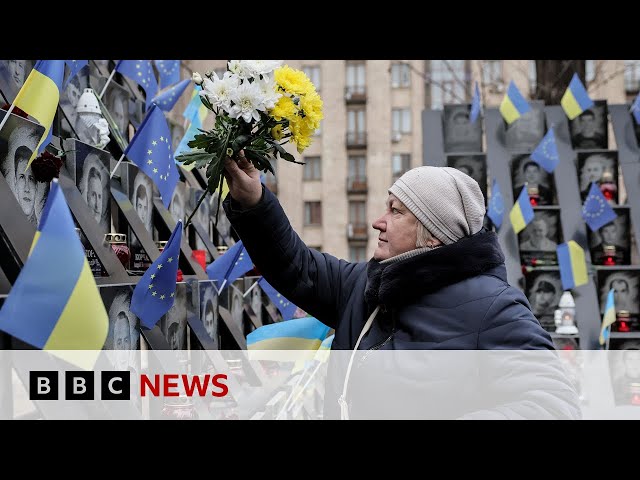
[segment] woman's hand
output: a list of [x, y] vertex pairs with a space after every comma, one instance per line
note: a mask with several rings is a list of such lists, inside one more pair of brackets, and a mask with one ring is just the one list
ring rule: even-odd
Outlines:
[[234, 161], [230, 157], [226, 157], [224, 161], [224, 173], [232, 198], [240, 204], [243, 209], [251, 208], [256, 205], [260, 201], [262, 194], [262, 186], [260, 180], [260, 173], [250, 161], [245, 158], [243, 149], [238, 154], [238, 162]]

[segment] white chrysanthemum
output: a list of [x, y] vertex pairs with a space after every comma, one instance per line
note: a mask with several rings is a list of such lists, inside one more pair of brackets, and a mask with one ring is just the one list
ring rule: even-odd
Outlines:
[[263, 104], [267, 110], [274, 108], [276, 103], [282, 95], [282, 94], [277, 91], [276, 86], [275, 79], [268, 76], [264, 74], [262, 80], [257, 80], [254, 82], [258, 85], [263, 96]]
[[242, 117], [248, 124], [252, 118], [256, 120], [260, 119], [259, 111], [265, 111], [264, 101], [264, 97], [260, 88], [256, 83], [243, 82], [239, 87], [232, 92], [231, 99], [234, 104], [229, 111], [231, 117], [236, 119]]
[[253, 73], [247, 61], [237, 60], [230, 60], [228, 63], [228, 70], [232, 73], [243, 79], [253, 77]]
[[270, 73], [274, 70], [282, 65], [282, 61], [272, 60], [246, 60], [245, 63], [245, 68], [254, 78], [258, 78], [261, 75], [266, 75]]
[[205, 96], [214, 107], [222, 108], [225, 112], [229, 112], [231, 105], [231, 98], [234, 92], [236, 91], [240, 84], [239, 78], [229, 72], [226, 72], [221, 80], [214, 71], [213, 76], [213, 81], [208, 78], [203, 79], [201, 95]]

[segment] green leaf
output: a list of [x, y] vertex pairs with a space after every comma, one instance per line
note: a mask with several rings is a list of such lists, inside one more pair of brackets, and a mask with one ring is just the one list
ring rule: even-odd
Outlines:
[[180, 154], [175, 157], [176, 160], [183, 163], [184, 165], [188, 165], [197, 162], [199, 162], [201, 165], [208, 162], [214, 158], [214, 155], [201, 151], [197, 151], [195, 152], [185, 152]]
[[267, 158], [260, 154], [250, 149], [245, 149], [245, 153], [246, 157], [254, 163], [254, 166], [260, 170], [268, 169], [274, 176], [275, 173], [271, 164]]
[[247, 145], [251, 139], [251, 135], [239, 135], [232, 141], [231, 146], [232, 150], [237, 153]]
[[300, 162], [296, 161], [294, 156], [288, 152], [277, 142], [273, 142], [272, 144], [273, 146], [277, 151], [280, 155], [280, 157], [287, 161], [298, 164], [302, 165], [306, 164], [304, 162]]

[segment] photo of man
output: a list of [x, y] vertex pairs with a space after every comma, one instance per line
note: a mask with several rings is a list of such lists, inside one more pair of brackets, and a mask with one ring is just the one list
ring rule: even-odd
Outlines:
[[549, 174], [535, 162], [531, 159], [530, 155], [517, 155], [512, 158], [511, 169], [513, 186], [513, 196], [515, 200], [518, 196], [523, 186], [526, 184], [530, 197], [537, 195], [536, 199], [538, 205], [550, 205], [554, 203], [553, 174]]
[[209, 337], [214, 341], [217, 348], [218, 344], [218, 296], [216, 291], [212, 282], [200, 282], [200, 296], [201, 300], [200, 315], [201, 320]]
[[532, 152], [544, 137], [545, 131], [544, 102], [540, 101], [530, 101], [531, 110], [524, 114], [508, 127], [505, 133], [505, 142], [506, 146], [510, 151], [517, 152]]
[[543, 272], [532, 272], [526, 277], [527, 291], [527, 297], [531, 305], [533, 313], [537, 315], [553, 316], [555, 310], [558, 306], [561, 294], [563, 293], [559, 272]]
[[574, 149], [608, 149], [607, 120], [607, 106], [606, 101], [601, 100], [597, 100], [592, 108], [584, 112], [574, 119], [569, 121], [570, 132], [572, 144]]
[[624, 311], [628, 311], [632, 316], [636, 316], [640, 313], [639, 298], [639, 294], [640, 272], [631, 270], [627, 271], [616, 271], [612, 272], [608, 270], [606, 271], [598, 271], [598, 284], [600, 288], [600, 302], [601, 314], [604, 313], [608, 292], [613, 288], [614, 294], [615, 312]]
[[[605, 152], [578, 152], [578, 164], [579, 186], [583, 201], [586, 197], [593, 181], [599, 186], [606, 174], [611, 177], [616, 187], [618, 183], [618, 161], [617, 152], [613, 151]], [[617, 191], [614, 200], [617, 204]]]
[[176, 285], [175, 300], [174, 304], [161, 320], [161, 328], [169, 345], [172, 350], [185, 350], [187, 347], [187, 331], [186, 286], [183, 282]]
[[103, 235], [109, 232], [111, 227], [110, 210], [109, 173], [108, 167], [110, 158], [109, 153], [86, 145], [83, 153], [87, 152], [84, 158], [76, 152], [76, 160], [77, 178], [79, 178], [78, 187], [95, 220], [99, 227], [99, 232]]
[[[587, 231], [589, 235], [591, 255], [593, 263], [602, 265], [606, 257], [605, 253], [612, 253], [615, 259], [616, 265], [626, 265], [630, 263], [630, 259], [629, 218], [628, 210], [624, 209], [613, 209], [618, 216], [611, 222], [605, 225], [595, 232]], [[610, 247], [614, 247], [612, 251]], [[609, 247], [607, 251], [604, 250]]]
[[60, 106], [64, 113], [64, 117], [68, 123], [64, 128], [71, 135], [72, 131], [69, 124], [75, 128], [77, 116], [77, 108], [78, 102], [85, 88], [89, 88], [89, 82], [88, 78], [87, 67], [83, 67], [69, 82], [65, 90], [61, 93], [60, 100]]
[[108, 313], [109, 325], [108, 335], [103, 350], [111, 350], [120, 351], [121, 353], [116, 352], [111, 357], [115, 362], [114, 367], [119, 370], [126, 370], [133, 366], [135, 370], [136, 363], [136, 358], [132, 351], [139, 350], [140, 346], [139, 319], [130, 311], [132, 292], [130, 287], [103, 287], [99, 290]]
[[483, 154], [478, 154], [474, 155], [447, 155], [447, 165], [457, 169], [468, 175], [479, 183], [478, 184], [486, 200], [487, 197], [487, 179], [486, 156]]
[[34, 63], [30, 60], [0, 60], [0, 89], [6, 98], [7, 102], [12, 102], [23, 85], [33, 67]]
[[186, 217], [187, 188], [184, 182], [179, 181], [176, 186], [169, 206], [169, 210], [174, 220], [177, 222], [180, 220], [185, 221]]
[[110, 82], [104, 95], [103, 101], [108, 111], [112, 117], [120, 132], [124, 138], [128, 138], [129, 112], [129, 93], [125, 88], [112, 81]]
[[461, 105], [444, 105], [443, 110], [444, 149], [446, 153], [453, 152], [482, 152], [482, 120], [478, 119], [472, 124], [469, 119], [471, 106], [470, 104], [465, 104]]
[[546, 212], [535, 211], [534, 218], [520, 234], [523, 240], [520, 246], [520, 250], [527, 251], [556, 252], [557, 243], [554, 238], [550, 233], [550, 229], [553, 233], [557, 231], [557, 227], [555, 223], [556, 218]]

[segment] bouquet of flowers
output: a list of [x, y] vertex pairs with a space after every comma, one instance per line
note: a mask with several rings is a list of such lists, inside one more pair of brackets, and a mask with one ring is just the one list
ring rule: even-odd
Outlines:
[[[176, 160], [185, 165], [193, 165], [197, 168], [206, 167], [207, 188], [188, 219], [186, 225], [190, 223], [192, 217], [208, 193], [213, 194], [219, 187], [222, 192], [224, 161], [226, 155], [234, 159], [240, 150], [244, 150], [244, 155], [259, 170], [274, 173], [269, 159], [276, 159], [278, 155], [284, 160], [301, 164], [282, 147], [290, 141], [295, 144], [300, 154], [311, 144], [311, 138], [323, 117], [323, 103], [313, 84], [303, 72], [270, 60], [230, 60], [222, 79], [214, 72], [206, 72], [204, 79], [197, 71], [192, 75], [196, 85], [201, 85], [200, 99], [207, 108], [215, 113], [215, 126], [210, 130], [201, 130], [187, 145], [194, 150], [177, 156]], [[220, 195], [216, 213], [217, 222], [221, 199]]]

